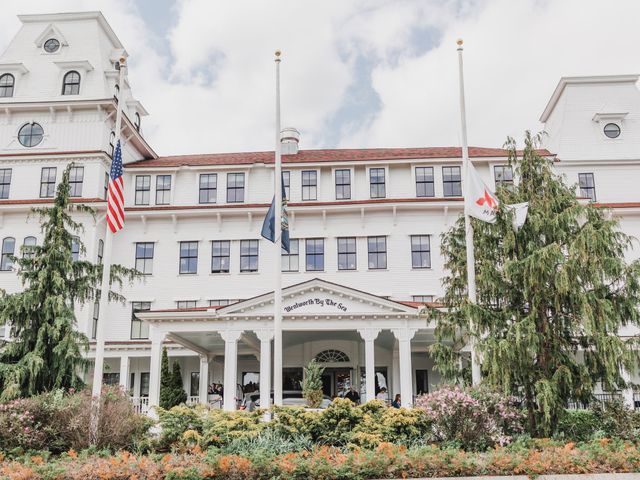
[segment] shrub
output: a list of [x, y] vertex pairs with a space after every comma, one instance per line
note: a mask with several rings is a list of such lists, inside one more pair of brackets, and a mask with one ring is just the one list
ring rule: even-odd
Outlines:
[[159, 404], [161, 408], [167, 409], [180, 404], [186, 402], [187, 396], [183, 388], [182, 376], [181, 375], [179, 362], [174, 361], [172, 370], [169, 369], [169, 361], [166, 347], [164, 347], [162, 352], [161, 369], [161, 380]]
[[417, 398], [416, 406], [424, 411], [427, 420], [431, 426], [431, 432], [434, 441], [445, 442], [455, 442], [463, 448], [474, 450], [484, 449], [495, 444], [503, 445], [510, 442], [512, 434], [522, 430], [521, 422], [522, 418], [511, 399], [482, 390], [466, 390], [458, 386], [449, 385], [441, 388], [432, 393]]
[[254, 437], [268, 425], [262, 421], [263, 411], [257, 410], [252, 412], [242, 411], [229, 412], [221, 410], [209, 410], [203, 420], [203, 444], [207, 446], [220, 446], [225, 445], [235, 439], [245, 437]]
[[307, 405], [312, 408], [317, 408], [321, 405], [323, 397], [323, 389], [322, 376], [325, 368], [323, 367], [313, 359], [304, 369], [304, 379], [301, 385], [304, 397], [307, 401]]
[[[17, 450], [47, 450], [57, 453], [72, 449], [79, 450], [89, 446], [90, 419], [92, 398], [89, 391], [67, 394], [59, 390], [24, 399], [20, 399], [0, 405], [0, 449], [4, 451]], [[135, 413], [127, 395], [118, 388], [109, 388], [105, 387], [101, 396], [101, 410], [96, 447], [102, 449], [132, 449], [144, 440], [151, 423], [147, 417]]]
[[589, 409], [581, 410], [566, 410], [559, 420], [554, 435], [558, 438], [564, 438], [576, 441], [584, 441], [600, 437], [618, 438], [628, 440], [634, 440], [640, 437], [640, 413], [629, 408], [620, 401], [604, 402], [593, 402]]

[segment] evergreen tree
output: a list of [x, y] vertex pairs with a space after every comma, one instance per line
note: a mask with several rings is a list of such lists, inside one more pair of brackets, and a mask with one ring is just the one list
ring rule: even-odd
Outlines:
[[161, 363], [161, 381], [159, 406], [164, 409], [168, 409], [187, 401], [187, 396], [183, 388], [183, 384], [179, 362], [174, 362], [172, 372], [169, 367], [169, 361], [166, 347], [163, 348]]
[[[524, 150], [517, 153], [514, 139], [509, 138], [505, 146], [509, 151], [509, 162], [515, 169], [516, 185], [497, 189], [500, 206], [495, 225], [473, 220], [477, 286], [477, 305], [468, 304], [467, 291], [464, 221], [460, 218], [451, 230], [443, 234], [441, 247], [446, 266], [444, 310], [429, 310], [436, 321], [437, 344], [431, 348], [440, 371], [449, 379], [459, 374], [459, 350], [471, 337], [482, 357], [483, 382], [522, 398], [527, 409], [530, 433], [547, 435], [570, 399], [589, 401], [596, 382], [602, 382], [603, 389], [612, 390], [626, 387], [622, 372], [635, 370], [637, 363], [637, 338], [622, 338], [617, 335], [624, 326], [639, 324], [640, 284], [640, 262], [626, 262], [624, 256], [631, 246], [631, 238], [619, 230], [617, 221], [607, 210], [577, 201], [575, 186], [569, 187], [551, 170], [551, 161], [538, 153], [539, 136], [532, 137], [527, 131]], [[512, 225], [512, 214], [504, 205], [520, 202], [530, 202], [528, 218], [524, 226], [516, 232]]]
[[[84, 385], [79, 375], [88, 362], [83, 356], [88, 344], [86, 336], [77, 330], [74, 307], [99, 299], [102, 267], [91, 262], [72, 259], [72, 245], [76, 242], [80, 254], [86, 251], [78, 235], [82, 230], [82, 225], [71, 218], [73, 212], [94, 214], [94, 210], [85, 205], [71, 203], [69, 197], [69, 177], [70, 165], [64, 172], [52, 206], [32, 209], [32, 213], [39, 216], [43, 235], [43, 245], [22, 246], [22, 255], [11, 257], [24, 288], [21, 292], [10, 294], [2, 293], [0, 297], [0, 323], [11, 324], [14, 339], [3, 346], [0, 352], [0, 400], [33, 395], [56, 388], [78, 388]], [[134, 271], [115, 265], [111, 271], [111, 283], [121, 287], [123, 278], [134, 279]], [[119, 294], [109, 291], [109, 300], [124, 300]]]

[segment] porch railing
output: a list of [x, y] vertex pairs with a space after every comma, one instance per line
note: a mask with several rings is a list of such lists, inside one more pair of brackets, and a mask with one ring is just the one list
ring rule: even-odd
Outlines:
[[133, 405], [135, 412], [141, 414], [147, 414], [149, 410], [149, 397], [131, 397], [131, 401]]
[[199, 403], [199, 396], [189, 396], [187, 399], [187, 405], [194, 405]]

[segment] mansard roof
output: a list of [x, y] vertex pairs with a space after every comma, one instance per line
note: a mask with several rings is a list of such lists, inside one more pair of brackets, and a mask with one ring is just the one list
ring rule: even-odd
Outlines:
[[[422, 148], [385, 148], [301, 150], [296, 154], [282, 155], [282, 160], [284, 164], [335, 162], [395, 161], [443, 158], [461, 158], [461, 147], [424, 147]], [[168, 167], [222, 165], [249, 165], [259, 163], [267, 164], [274, 163], [274, 151], [269, 151], [254, 152], [206, 154], [184, 155], [159, 157], [155, 159], [143, 160], [127, 164], [125, 168]], [[508, 157], [508, 150], [499, 148], [469, 147], [469, 157], [477, 158]], [[552, 155], [549, 151], [543, 149], [538, 152], [546, 156]]]

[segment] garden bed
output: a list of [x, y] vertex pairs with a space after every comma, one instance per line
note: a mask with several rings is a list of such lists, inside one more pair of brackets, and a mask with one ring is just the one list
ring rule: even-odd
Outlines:
[[634, 443], [603, 439], [577, 444], [545, 440], [534, 440], [490, 449], [485, 452], [466, 452], [462, 450], [431, 445], [411, 448], [384, 443], [374, 449], [318, 447], [311, 450], [274, 455], [265, 450], [255, 449], [242, 455], [224, 453], [215, 447], [203, 452], [198, 446], [183, 453], [140, 455], [122, 452], [112, 456], [71, 452], [55, 457], [31, 455], [0, 462], [0, 476], [11, 480], [34, 479], [106, 480], [135, 478], [139, 480], [164, 479], [170, 480], [225, 479], [251, 480], [282, 479], [354, 479], [442, 477], [496, 475], [587, 474], [595, 473], [640, 472], [640, 449]]

